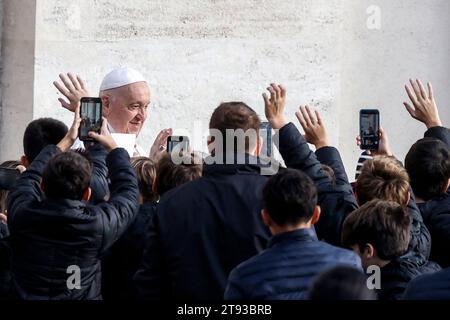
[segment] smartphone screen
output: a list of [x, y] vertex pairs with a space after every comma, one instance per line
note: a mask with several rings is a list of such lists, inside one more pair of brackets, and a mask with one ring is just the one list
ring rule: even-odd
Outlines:
[[170, 153], [174, 152], [178, 153], [183, 152], [188, 152], [189, 148], [189, 140], [187, 136], [169, 136], [167, 142], [167, 151]]
[[380, 126], [379, 117], [379, 111], [375, 109], [364, 109], [360, 111], [360, 131], [361, 145], [361, 149], [366, 150], [378, 150], [379, 142], [379, 130]]
[[101, 98], [89, 98], [85, 97], [81, 99], [81, 105], [80, 112], [81, 122], [79, 130], [79, 139], [83, 141], [92, 141], [93, 139], [88, 136], [88, 132], [92, 131], [100, 133], [102, 122], [102, 103]]
[[260, 157], [264, 157], [269, 158], [272, 156], [272, 130], [271, 126], [269, 122], [262, 122], [261, 124], [260, 131], [259, 135], [263, 138], [263, 142], [262, 149], [260, 155]]
[[20, 174], [19, 170], [8, 168], [1, 168], [0, 166], [0, 189], [5, 190], [10, 190], [13, 185], [14, 185]]

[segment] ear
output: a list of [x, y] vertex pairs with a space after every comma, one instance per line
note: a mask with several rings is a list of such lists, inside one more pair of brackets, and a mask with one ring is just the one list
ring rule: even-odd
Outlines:
[[258, 135], [257, 138], [256, 143], [255, 156], [259, 156], [261, 153], [263, 144], [263, 140], [261, 136]]
[[106, 95], [102, 95], [101, 97], [102, 103], [102, 113], [104, 117], [107, 117], [109, 115], [110, 111], [110, 97]]
[[90, 200], [92, 191], [90, 187], [89, 187], [83, 192], [82, 199], [82, 200], [87, 202], [88, 201]]
[[407, 201], [405, 205], [407, 206], [409, 203], [411, 198], [411, 194], [409, 190], [407, 193]]
[[319, 220], [321, 212], [321, 210], [320, 206], [316, 205], [314, 209], [312, 218], [311, 219], [311, 223], [312, 225], [316, 224]]
[[366, 260], [374, 258], [376, 254], [376, 250], [371, 244], [367, 243], [366, 243], [362, 253], [363, 256]]
[[20, 159], [22, 165], [26, 168], [30, 165], [30, 164], [27, 157], [24, 155], [22, 155], [21, 160]]
[[262, 209], [261, 212], [261, 216], [263, 221], [266, 226], [270, 228], [273, 224], [273, 222], [271, 218], [266, 209]]
[[447, 191], [450, 187], [450, 179], [448, 179], [447, 183], [444, 183], [442, 191], [444, 193], [448, 192]]

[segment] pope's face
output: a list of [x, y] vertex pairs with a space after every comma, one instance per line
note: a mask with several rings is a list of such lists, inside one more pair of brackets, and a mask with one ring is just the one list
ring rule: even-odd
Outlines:
[[[147, 109], [150, 102], [150, 91], [146, 82], [139, 82], [106, 91], [103, 95], [103, 115], [107, 118], [108, 122], [117, 133], [133, 133], [138, 135], [147, 117]], [[107, 99], [104, 98], [106, 95]]]

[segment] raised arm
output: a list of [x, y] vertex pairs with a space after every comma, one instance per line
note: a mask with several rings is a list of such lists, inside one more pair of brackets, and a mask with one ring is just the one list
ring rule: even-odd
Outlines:
[[272, 83], [267, 89], [270, 93], [270, 99], [264, 92], [263, 97], [265, 105], [265, 114], [273, 129], [277, 130], [275, 141], [278, 142], [278, 148], [282, 157], [287, 167], [299, 169], [307, 173], [314, 182], [318, 188], [323, 185], [331, 186], [331, 180], [322, 169], [320, 163], [314, 154], [310, 149], [305, 139], [300, 133], [293, 123], [287, 123], [284, 113], [286, 98], [286, 91], [283, 86]]
[[322, 119], [319, 112], [317, 110], [313, 113], [309, 106], [301, 107], [300, 108], [296, 115], [305, 133], [305, 138], [307, 142], [314, 145], [316, 149], [315, 153], [320, 163], [327, 165], [332, 168], [336, 177], [336, 183], [339, 185], [348, 185], [351, 189], [339, 151], [331, 145], [325, 124]]
[[435, 101], [433, 92], [432, 83], [427, 83], [427, 92], [419, 79], [414, 80], [410, 79], [411, 88], [405, 85], [405, 89], [412, 104], [412, 106], [406, 102], [403, 103], [410, 115], [415, 119], [425, 124], [428, 130], [425, 133], [425, 137], [433, 137], [439, 139], [445, 143], [450, 147], [450, 133], [448, 128], [443, 127], [439, 114], [438, 108]]
[[78, 106], [82, 97], [90, 97], [89, 93], [83, 80], [80, 76], [76, 75], [76, 76], [71, 73], [67, 73], [67, 75], [63, 74], [58, 75], [61, 81], [54, 81], [53, 83], [60, 93], [66, 97], [67, 101], [62, 98], [58, 98], [58, 101], [62, 104], [60, 105], [73, 113]]

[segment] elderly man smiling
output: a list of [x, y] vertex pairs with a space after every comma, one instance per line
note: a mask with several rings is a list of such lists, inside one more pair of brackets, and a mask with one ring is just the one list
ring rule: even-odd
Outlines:
[[[112, 133], [132, 133], [138, 136], [147, 118], [148, 107], [150, 103], [150, 89], [147, 82], [140, 72], [130, 68], [119, 68], [112, 71], [105, 76], [100, 86], [99, 95], [102, 98], [103, 116], [108, 119], [109, 129]], [[79, 103], [81, 98], [90, 96], [83, 80], [78, 76], [68, 73], [67, 75], [61, 74], [59, 76], [62, 82], [55, 81], [54, 85], [68, 100], [61, 98], [58, 99], [63, 107], [73, 112]], [[134, 155], [147, 156], [156, 160], [165, 149], [167, 139], [172, 133], [172, 129], [164, 129], [158, 135], [148, 155], [137, 143], [135, 146]]]

